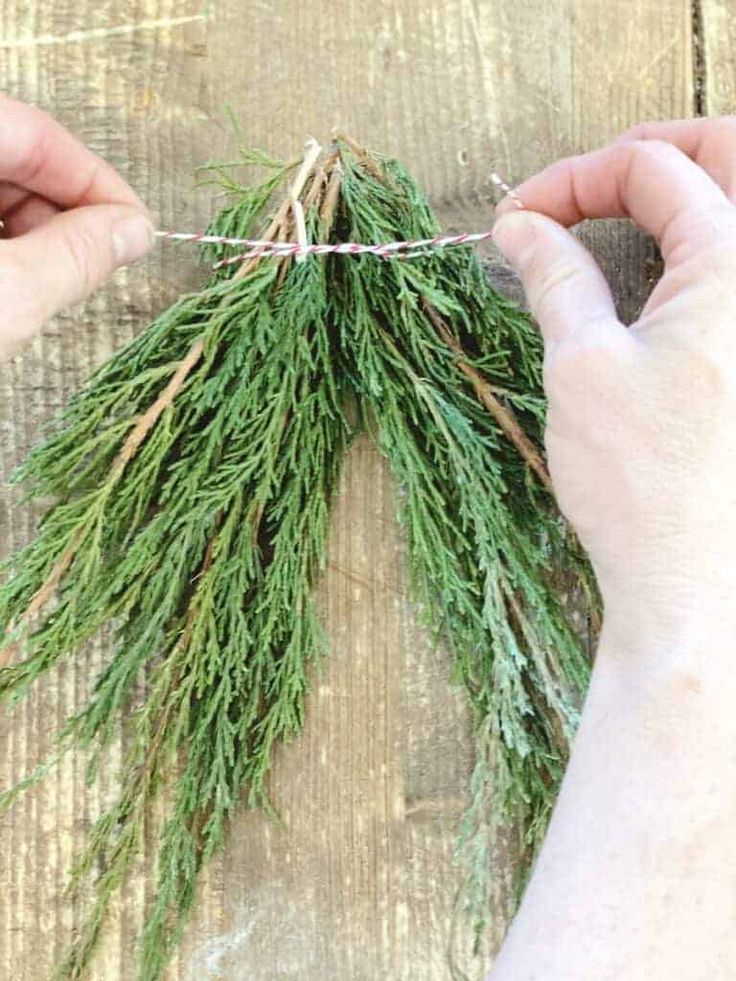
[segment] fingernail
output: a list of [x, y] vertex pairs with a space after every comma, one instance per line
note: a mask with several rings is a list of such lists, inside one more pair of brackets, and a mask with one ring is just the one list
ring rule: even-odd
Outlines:
[[117, 219], [114, 223], [112, 229], [112, 240], [115, 253], [118, 264], [124, 264], [131, 263], [147, 253], [151, 249], [154, 240], [153, 227], [149, 220], [142, 214], [130, 217]]
[[492, 240], [509, 262], [514, 266], [519, 266], [523, 249], [528, 245], [533, 234], [534, 222], [529, 212], [522, 211], [515, 209], [501, 214], [497, 219], [492, 230]]

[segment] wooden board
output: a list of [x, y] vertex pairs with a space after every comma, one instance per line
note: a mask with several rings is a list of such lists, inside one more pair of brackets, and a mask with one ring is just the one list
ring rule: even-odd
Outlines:
[[[209, 159], [230, 157], [233, 139], [222, 106], [233, 106], [248, 142], [290, 157], [309, 134], [326, 141], [335, 125], [402, 159], [421, 178], [448, 229], [475, 229], [489, 223], [492, 168], [516, 181], [563, 154], [595, 146], [641, 118], [689, 115], [693, 105], [691, 9], [683, 0], [613, 3], [608, 0], [318, 0], [215, 0], [204, 7], [191, 0], [58, 3], [54, 0], [7, 0], [0, 10], [0, 81], [3, 91], [42, 104], [128, 176], [166, 228], [201, 229], [212, 207], [210, 194], [194, 188], [192, 170]], [[446, 955], [457, 875], [452, 862], [453, 840], [471, 762], [468, 721], [461, 702], [447, 687], [448, 661], [413, 624], [390, 480], [374, 449], [362, 441], [352, 455], [337, 508], [323, 601], [333, 651], [316, 681], [304, 737], [281, 753], [272, 789], [289, 830], [280, 832], [258, 815], [244, 813], [234, 822], [229, 847], [205, 875], [195, 915], [170, 979], [372, 981], [385, 978], [439, 981], [449, 978]], [[82, 759], [68, 758], [51, 778], [0, 818], [0, 977], [28, 981], [44, 978], [80, 913], [62, 898], [66, 866], [94, 816], [115, 789], [115, 759], [99, 790], [84, 788]], [[36, 439], [40, 427], [105, 356], [198, 278], [191, 251], [166, 245], [142, 265], [123, 273], [82, 307], [59, 316], [27, 352], [0, 370], [3, 478]], [[90, 678], [106, 654], [99, 646], [42, 685], [13, 717], [0, 716], [0, 786], [7, 786], [39, 761], [57, 724], [82, 701]], [[586, 232], [611, 278], [623, 313], [631, 317], [649, 288], [653, 249], [643, 238], [617, 224]], [[101, 979], [134, 979], [133, 941], [153, 886], [143, 858], [114, 912], [92, 976]], [[29, 539], [35, 516], [5, 487], [0, 498], [0, 537], [5, 552]], [[468, 974], [477, 978], [490, 963], [486, 953], [465, 963]]]
[[699, 29], [700, 35], [700, 69], [703, 80], [703, 91], [702, 108], [705, 115], [731, 114], [736, 112], [736, 62], [733, 57], [736, 43], [736, 10], [730, 0], [702, 0], [700, 7]]

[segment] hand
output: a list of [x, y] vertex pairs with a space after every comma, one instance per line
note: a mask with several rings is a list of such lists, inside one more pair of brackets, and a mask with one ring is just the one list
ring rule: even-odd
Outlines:
[[79, 143], [55, 121], [37, 108], [0, 96], [0, 210], [4, 240], [0, 241], [0, 293], [3, 299], [3, 314], [0, 326], [0, 357], [7, 357], [36, 332], [43, 322], [62, 308], [86, 296], [118, 266], [133, 261], [149, 250], [153, 240], [152, 226], [144, 204], [112, 167]]
[[[736, 775], [733, 650], [736, 573], [736, 168], [736, 120], [724, 119], [644, 124], [604, 149], [557, 163], [517, 188], [528, 213], [505, 204], [495, 229], [496, 242], [520, 272], [545, 338], [545, 383], [549, 400], [547, 442], [550, 470], [559, 501], [592, 557], [605, 603], [604, 624], [582, 718], [549, 830], [518, 914], [494, 968], [493, 981], [536, 977], [550, 981], [736, 978], [736, 943], [734, 939], [736, 849], [731, 828], [736, 817]], [[637, 322], [627, 329], [617, 319], [608, 286], [591, 256], [566, 228], [584, 217], [630, 217], [657, 238], [666, 268]]]
[[[518, 211], [508, 199], [500, 204], [494, 242], [519, 271], [545, 339], [545, 384], [549, 401], [547, 444], [550, 470], [560, 506], [575, 527], [594, 564], [608, 612], [615, 607], [635, 630], [638, 614], [671, 625], [694, 609], [720, 609], [736, 584], [736, 206], [736, 119], [722, 119], [642, 124], [606, 148], [556, 163], [516, 189], [527, 211]], [[657, 239], [666, 268], [637, 322], [628, 328], [619, 323], [607, 283], [590, 254], [565, 228], [585, 218], [629, 216]]]

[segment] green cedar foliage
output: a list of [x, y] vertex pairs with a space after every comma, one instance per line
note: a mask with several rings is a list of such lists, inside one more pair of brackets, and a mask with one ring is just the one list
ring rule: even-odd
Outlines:
[[[544, 420], [540, 340], [530, 318], [491, 288], [471, 248], [458, 248], [407, 259], [346, 256], [251, 260], [214, 271], [201, 291], [183, 297], [94, 374], [15, 475], [33, 498], [53, 498], [32, 542], [7, 560], [0, 595], [0, 699], [18, 700], [42, 674], [106, 629], [111, 652], [85, 706], [65, 723], [53, 758], [0, 798], [6, 807], [72, 746], [88, 751], [90, 781], [122, 727], [128, 747], [117, 802], [97, 819], [72, 870], [71, 892], [88, 899], [86, 920], [59, 967], [59, 978], [84, 976], [108, 906], [140, 849], [152, 799], [165, 790], [169, 809], [158, 840], [156, 897], [148, 911], [139, 951], [140, 981], [160, 979], [193, 906], [199, 869], [224, 842], [229, 816], [242, 803], [274, 813], [265, 784], [276, 746], [302, 728], [311, 665], [325, 649], [312, 593], [325, 561], [330, 506], [349, 441], [362, 429], [371, 434], [393, 470], [418, 609], [424, 621], [452, 651], [453, 681], [467, 691], [476, 735], [477, 759], [458, 847], [467, 872], [461, 903], [481, 934], [505, 892], [499, 851], [517, 838], [519, 874], [510, 891], [513, 906], [545, 828], [587, 681], [588, 662], [553, 583], [563, 573], [592, 597], [591, 576], [552, 503], [539, 447]], [[348, 140], [337, 143], [309, 175], [302, 194], [310, 240], [379, 242], [432, 236], [438, 227], [420, 190], [398, 163], [372, 156]], [[266, 179], [243, 187], [231, 165], [210, 168], [230, 199], [209, 230], [232, 237], [295, 237], [288, 197], [265, 227], [274, 199], [293, 169], [245, 152], [239, 163], [266, 167]], [[212, 259], [233, 252], [216, 246]]]

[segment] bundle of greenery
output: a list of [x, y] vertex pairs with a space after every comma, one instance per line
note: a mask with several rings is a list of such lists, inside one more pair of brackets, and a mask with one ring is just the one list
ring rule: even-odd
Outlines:
[[[513, 906], [546, 826], [588, 678], [588, 659], [555, 584], [560, 574], [580, 585], [594, 615], [593, 580], [550, 495], [541, 445], [545, 409], [541, 385], [541, 341], [528, 316], [493, 289], [471, 247], [398, 258], [371, 255], [250, 258], [220, 266], [198, 292], [183, 297], [91, 376], [17, 473], [32, 497], [53, 499], [32, 543], [8, 559], [0, 595], [0, 697], [17, 700], [41, 676], [105, 629], [113, 641], [88, 703], [63, 726], [53, 758], [0, 798], [5, 807], [72, 746], [88, 752], [90, 781], [122, 726], [128, 748], [116, 804], [99, 816], [72, 870], [71, 888], [87, 902], [88, 916], [58, 970], [62, 978], [84, 974], [111, 900], [137, 855], [152, 801], [168, 778], [170, 807], [158, 841], [156, 894], [145, 920], [138, 959], [141, 981], [160, 979], [194, 903], [198, 871], [224, 842], [230, 814], [243, 804], [273, 813], [266, 782], [277, 745], [302, 727], [311, 665], [326, 648], [312, 594], [325, 560], [331, 501], [350, 442], [359, 431], [370, 434], [393, 470], [417, 608], [452, 653], [454, 683], [466, 689], [478, 750], [459, 847], [467, 871], [462, 903], [481, 934], [502, 894]], [[432, 237], [438, 226], [421, 191], [401, 166], [343, 139], [302, 167], [242, 151], [240, 163], [266, 169], [261, 182], [241, 186], [232, 165], [211, 168], [230, 198], [209, 229], [213, 234], [288, 242], [298, 233], [296, 201], [310, 242], [381, 242]], [[516, 849], [513, 889], [500, 873], [500, 852]], [[216, 245], [209, 252], [216, 261], [233, 255], [232, 246]]]

